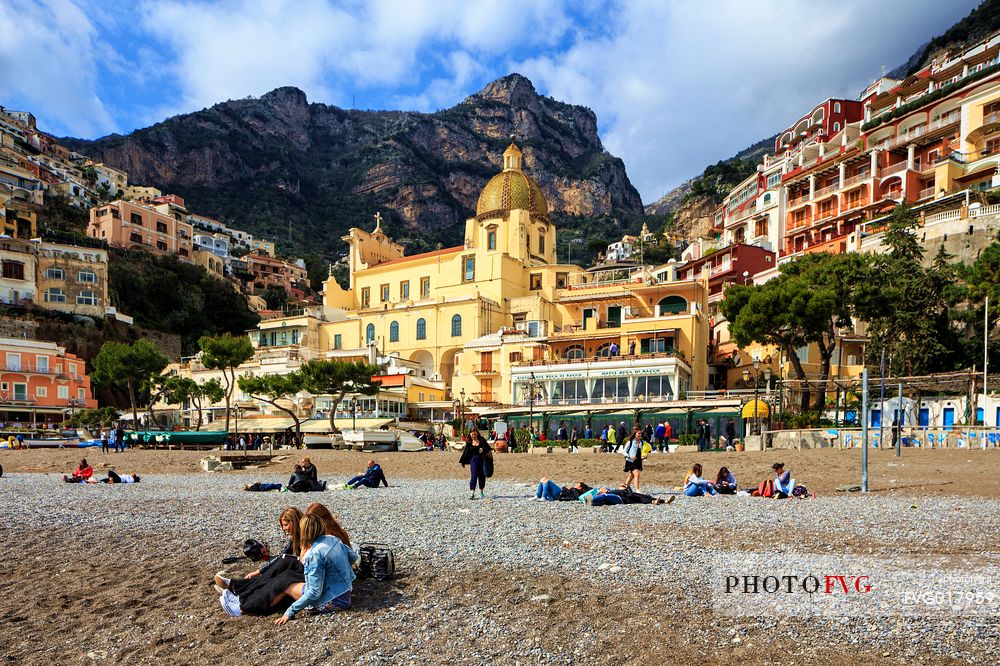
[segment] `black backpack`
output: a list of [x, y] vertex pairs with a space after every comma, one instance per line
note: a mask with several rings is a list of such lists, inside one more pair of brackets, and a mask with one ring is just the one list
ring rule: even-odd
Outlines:
[[394, 554], [386, 544], [366, 542], [359, 545], [360, 562], [358, 566], [359, 576], [363, 578], [373, 578], [377, 580], [388, 580], [395, 577], [395, 561]]

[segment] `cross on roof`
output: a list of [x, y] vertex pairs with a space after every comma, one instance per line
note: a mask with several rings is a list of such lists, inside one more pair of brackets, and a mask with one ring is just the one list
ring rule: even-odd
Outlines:
[[376, 226], [375, 231], [376, 231], [380, 230], [381, 220], [382, 222], [382, 217], [380, 212], [376, 212], [374, 216], [374, 218], [376, 222]]

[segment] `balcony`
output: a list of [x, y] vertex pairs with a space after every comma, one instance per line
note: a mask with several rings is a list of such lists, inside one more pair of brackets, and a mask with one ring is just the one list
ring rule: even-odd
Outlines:
[[870, 202], [868, 197], [861, 197], [859, 198], [854, 198], [849, 200], [842, 206], [841, 213], [849, 212], [867, 206]]
[[907, 161], [903, 161], [879, 169], [879, 177], [884, 178], [907, 171]]
[[818, 212], [814, 220], [814, 224], [823, 220], [835, 217], [838, 213], [836, 207], [831, 207], [831, 208]]
[[492, 392], [473, 392], [471, 395], [476, 404], [483, 405], [499, 404], [499, 401], [496, 394]]
[[813, 196], [813, 200], [817, 200], [837, 192], [839, 188], [839, 184], [833, 184], [815, 191]]
[[868, 172], [864, 172], [845, 179], [842, 186], [842, 189], [847, 189], [863, 183], [871, 178], [871, 174]]
[[795, 197], [789, 199], [788, 204], [789, 209], [796, 207], [800, 205], [808, 203], [810, 199], [808, 192], [807, 192]]
[[481, 377], [490, 377], [499, 375], [499, 368], [492, 365], [483, 365], [474, 367], [472, 371], [474, 376]]
[[923, 189], [918, 192], [918, 200], [922, 200], [926, 199], [933, 198], [935, 193], [935, 187], [931, 186]]
[[616, 356], [604, 355], [575, 358], [555, 358], [535, 360], [528, 360], [512, 363], [512, 366], [516, 368], [568, 365], [616, 363], [627, 363], [635, 361], [678, 358], [683, 360], [685, 355], [676, 351], [666, 351], [664, 352], [641, 353], [632, 355], [622, 354]]

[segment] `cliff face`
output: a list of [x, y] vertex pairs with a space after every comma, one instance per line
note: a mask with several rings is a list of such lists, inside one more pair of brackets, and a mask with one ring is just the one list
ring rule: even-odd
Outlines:
[[113, 135], [93, 141], [63, 140], [72, 149], [130, 172], [130, 182], [150, 185], [185, 196], [189, 209], [275, 239], [292, 249], [332, 254], [341, 251], [339, 237], [351, 226], [368, 225], [376, 209], [387, 213], [387, 229], [417, 249], [460, 242], [465, 218], [473, 213], [480, 189], [500, 168], [502, 152], [513, 135], [523, 151], [525, 169], [544, 190], [551, 210], [573, 216], [642, 215], [642, 204], [621, 160], [606, 153], [598, 136], [594, 112], [538, 95], [528, 78], [513, 74], [493, 82], [455, 107], [434, 113], [355, 111], [309, 102], [302, 90], [281, 87], [258, 98], [224, 102], [199, 112], [178, 116], [126, 136]]

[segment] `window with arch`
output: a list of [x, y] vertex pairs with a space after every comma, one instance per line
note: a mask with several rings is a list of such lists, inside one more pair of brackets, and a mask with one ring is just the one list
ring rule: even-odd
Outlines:
[[596, 350], [595, 355], [599, 357], [609, 357], [611, 354], [611, 342], [600, 345]]
[[769, 204], [771, 200], [771, 194], [768, 193], [764, 195], [763, 200], [763, 204]]
[[835, 102], [834, 105], [833, 112], [836, 113], [841, 113], [841, 105], [839, 102]]
[[375, 328], [373, 323], [369, 323], [366, 328], [366, 337], [365, 335], [366, 344], [369, 344], [375, 340]]
[[583, 345], [571, 345], [564, 350], [563, 357], [570, 360], [575, 359], [582, 359], [585, 355], [585, 351]]
[[460, 315], [456, 314], [452, 317], [451, 324], [451, 337], [460, 337], [462, 334], [462, 319]]
[[396, 320], [390, 323], [389, 334], [389, 342], [399, 342], [399, 324]]
[[683, 298], [679, 296], [669, 296], [660, 300], [658, 304], [657, 311], [659, 316], [683, 313], [687, 308], [687, 301]]
[[416, 323], [416, 340], [422, 340], [426, 339], [426, 320], [423, 318], [419, 318]]
[[835, 133], [840, 131], [841, 127], [840, 123], [839, 122], [835, 122], [833, 126], [833, 130]]

